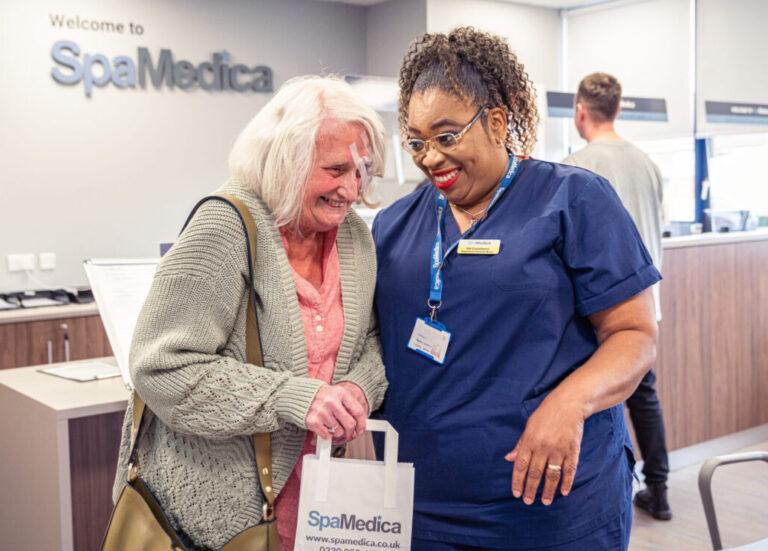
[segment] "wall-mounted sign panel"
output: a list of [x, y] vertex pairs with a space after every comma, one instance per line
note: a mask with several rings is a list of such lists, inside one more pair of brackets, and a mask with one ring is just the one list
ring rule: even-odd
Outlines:
[[161, 49], [155, 63], [149, 50], [143, 47], [137, 49], [136, 60], [124, 55], [115, 56], [111, 61], [105, 54], [81, 53], [81, 47], [72, 41], [61, 40], [52, 45], [51, 56], [56, 65], [51, 69], [52, 78], [60, 84], [71, 85], [83, 83], [85, 95], [91, 96], [94, 86], [103, 87], [111, 83], [118, 88], [136, 88], [138, 83], [139, 87], [146, 88], [147, 74], [155, 89], [163, 87], [185, 89], [198, 88], [208, 91], [273, 92], [273, 78], [271, 68], [261, 65], [251, 67], [241, 64], [228, 65], [231, 55], [226, 50], [214, 53], [211, 60], [195, 64], [185, 60], [175, 61], [171, 49]]
[[574, 115], [574, 93], [550, 92], [546, 92], [547, 100], [548, 116], [554, 118], [572, 118]]
[[706, 121], [710, 123], [768, 125], [768, 105], [725, 102], [705, 101]]
[[[634, 120], [668, 122], [666, 100], [662, 98], [621, 97], [621, 110], [617, 118], [619, 120]], [[574, 93], [547, 92], [548, 117], [572, 118], [574, 114]]]

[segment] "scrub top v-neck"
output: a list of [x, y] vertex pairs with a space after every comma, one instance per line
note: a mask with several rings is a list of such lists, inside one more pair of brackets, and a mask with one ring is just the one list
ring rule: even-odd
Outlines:
[[[376, 301], [389, 388], [380, 414], [400, 432], [400, 461], [414, 462], [416, 472], [413, 537], [507, 549], [520, 549], [564, 543], [589, 533], [617, 516], [631, 491], [631, 445], [620, 405], [593, 415], [585, 423], [581, 455], [573, 491], [568, 497], [557, 496], [551, 506], [525, 505], [511, 494], [512, 463], [503, 460], [520, 436], [530, 415], [553, 388], [588, 359], [597, 348], [594, 329], [586, 317], [630, 298], [661, 279], [631, 219], [608, 182], [591, 171], [530, 159], [521, 162], [514, 180], [473, 233], [472, 240], [500, 240], [499, 254], [477, 255], [449, 254], [442, 264], [442, 302], [436, 318], [452, 335], [442, 366], [407, 347], [416, 318], [429, 316], [431, 250], [437, 233], [436, 190], [432, 185], [420, 189], [383, 210], [373, 222], [378, 264]], [[444, 252], [462, 236], [449, 210], [440, 233]]]

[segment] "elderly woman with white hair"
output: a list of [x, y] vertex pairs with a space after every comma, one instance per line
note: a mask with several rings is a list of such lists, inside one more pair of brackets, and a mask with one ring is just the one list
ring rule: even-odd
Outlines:
[[[195, 549], [218, 549], [244, 528], [261, 522], [263, 502], [251, 434], [271, 432], [275, 509], [282, 550], [293, 549], [303, 454], [314, 453], [315, 435], [333, 439], [336, 444], [348, 442], [363, 433], [369, 412], [380, 405], [387, 385], [382, 364], [378, 331], [372, 309], [376, 270], [374, 244], [365, 222], [349, 208], [355, 201], [368, 201], [370, 177], [382, 171], [385, 146], [383, 125], [375, 112], [358, 99], [346, 83], [332, 77], [299, 77], [286, 82], [240, 134], [230, 155], [231, 179], [216, 192], [235, 196], [247, 205], [257, 227], [257, 253], [253, 276], [264, 361], [261, 367], [246, 362], [246, 321], [250, 280], [246, 237], [236, 211], [222, 201], [207, 201], [201, 206], [159, 266], [135, 330], [130, 367], [136, 389], [152, 413], [137, 446], [142, 478], [152, 491], [185, 545]], [[115, 490], [116, 496], [128, 470], [132, 403], [126, 416]]]

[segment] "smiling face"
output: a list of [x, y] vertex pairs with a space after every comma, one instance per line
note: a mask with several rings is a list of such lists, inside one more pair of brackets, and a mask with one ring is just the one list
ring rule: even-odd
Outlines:
[[[503, 110], [496, 108], [487, 110], [481, 117], [487, 116], [487, 130], [479, 120], [467, 131], [452, 152], [441, 151], [431, 145], [423, 156], [415, 156], [414, 161], [449, 201], [468, 210], [489, 200], [500, 181], [507, 167], [509, 158], [503, 143], [506, 132], [506, 119]], [[408, 122], [409, 137], [425, 140], [444, 132], [460, 132], [477, 113], [480, 107], [437, 89], [430, 89], [412, 96], [409, 103]]]
[[344, 219], [351, 205], [356, 201], [361, 190], [361, 171], [358, 163], [369, 154], [364, 142], [366, 134], [363, 126], [359, 123], [342, 122], [327, 118], [319, 128], [315, 143], [315, 161], [308, 178], [299, 221], [299, 228], [304, 236], [319, 232], [326, 232], [338, 226]]

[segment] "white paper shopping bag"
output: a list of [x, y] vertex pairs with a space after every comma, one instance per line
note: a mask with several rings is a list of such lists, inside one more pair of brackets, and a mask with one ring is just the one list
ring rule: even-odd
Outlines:
[[331, 441], [318, 438], [317, 455], [304, 455], [295, 547], [295, 551], [320, 551], [334, 549], [349, 551], [369, 551], [373, 549], [410, 549], [413, 508], [414, 470], [411, 463], [397, 463], [398, 434], [388, 422], [380, 420], [367, 420], [367, 430], [385, 432], [385, 461], [376, 461], [330, 458]]

